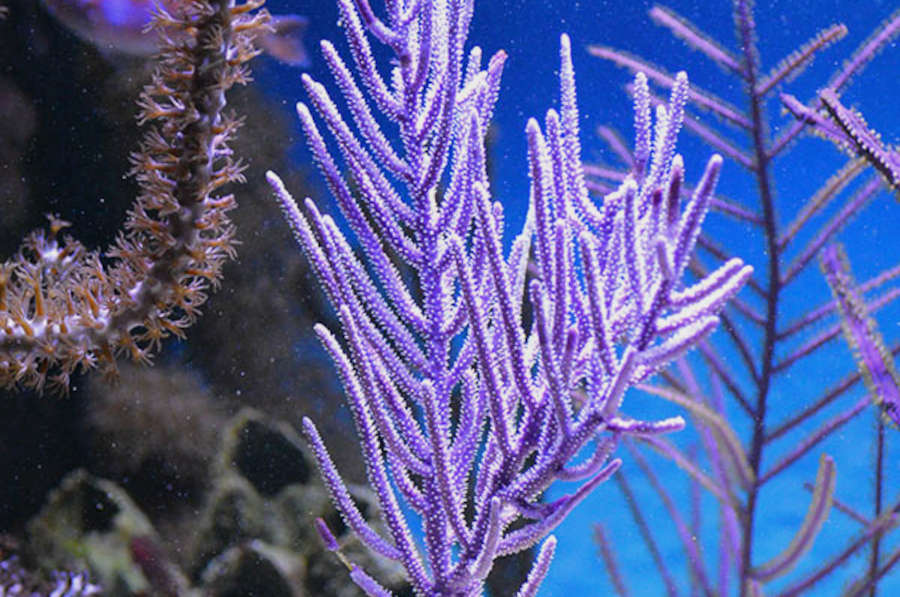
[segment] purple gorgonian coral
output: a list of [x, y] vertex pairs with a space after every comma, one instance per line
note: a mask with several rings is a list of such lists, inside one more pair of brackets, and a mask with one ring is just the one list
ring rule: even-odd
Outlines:
[[[484, 138], [497, 97], [505, 54], [499, 51], [483, 66], [480, 48], [464, 51], [473, 0], [386, 1], [387, 21], [377, 17], [366, 0], [337, 0], [355, 67], [355, 74], [327, 40], [321, 47], [346, 108], [341, 111], [325, 86], [304, 75], [311, 106], [331, 134], [324, 137], [307, 103], [296, 106], [307, 140], [344, 218], [343, 229], [308, 198], [301, 210], [273, 172], [268, 177], [298, 241], [340, 315], [340, 334], [318, 325], [316, 331], [336, 365], [355, 422], [370, 484], [377, 496], [390, 537], [376, 534], [356, 507], [311, 419], [302, 421], [324, 479], [345, 522], [370, 549], [403, 565], [416, 595], [479, 595], [495, 559], [544, 542], [519, 595], [534, 595], [548, 569], [557, 540], [548, 535], [583, 498], [621, 465], [610, 456], [621, 436], [649, 436], [682, 428], [683, 420], [639, 421], [621, 411], [624, 393], [700, 341], [718, 324], [717, 312], [748, 278], [752, 270], [735, 258], [688, 287], [681, 280], [713, 193], [722, 160], [715, 155], [682, 210], [684, 167], [674, 148], [688, 91], [686, 75], [680, 74], [667, 106], [657, 108], [654, 124], [645, 77], [636, 77], [634, 168], [619, 188], [596, 203], [589, 195], [581, 164], [574, 74], [568, 37], [561, 37], [560, 111], [548, 110], [543, 128], [535, 119], [527, 123], [531, 188], [528, 217], [507, 255], [502, 248], [504, 211], [493, 198], [486, 172]], [[369, 596], [390, 594], [374, 579], [351, 562], [351, 577]], [[379, 71], [368, 36], [387, 46], [395, 54], [388, 78]], [[544, 491], [557, 480], [579, 482], [576, 492], [548, 503], [540, 500]], [[341, 548], [321, 522], [318, 528], [333, 552]]]
[[801, 121], [811, 126], [811, 130], [842, 148], [852, 155], [860, 156], [882, 175], [888, 185], [900, 192], [900, 151], [885, 144], [878, 133], [870, 129], [860, 113], [844, 106], [833, 89], [827, 88], [819, 92], [819, 98], [825, 113], [813, 109], [805, 105], [790, 94], [783, 94], [781, 98], [785, 107]]
[[[895, 282], [900, 273], [889, 244], [873, 244], [870, 237], [848, 230], [854, 217], [875, 229], [885, 214], [864, 213], [885, 188], [897, 190], [898, 152], [868, 127], [860, 113], [841, 103], [852, 82], [900, 36], [900, 10], [894, 10], [843, 60], [834, 59], [835, 70], [805, 104], [787, 92], [810, 93], [798, 78], [811, 63], [849, 33], [844, 23], [830, 23], [772, 63], [761, 59], [776, 53], [770, 38], [757, 27], [756, 19], [790, 19], [798, 34], [810, 26], [769, 5], [756, 7], [750, 0], [732, 0], [733, 41], [719, 40], [723, 26], [707, 31], [669, 7], [653, 6], [650, 19], [716, 65], [723, 79], [716, 87], [692, 88], [684, 127], [705, 145], [723, 154], [743, 171], [749, 184], [733, 198], [716, 197], [711, 205], [739, 228], [742, 243], [760, 259], [758, 273], [720, 314], [725, 334], [700, 344], [697, 357], [680, 360], [643, 389], [686, 408], [698, 436], [678, 443], [655, 437], [639, 442], [622, 441], [634, 454], [637, 468], [669, 515], [647, 524], [647, 498], [636, 499], [626, 473], [615, 476], [649, 556], [629, 551], [629, 567], [639, 571], [640, 587], [660, 579], [667, 594], [796, 596], [810, 594], [873, 595], [887, 591], [900, 551], [885, 552], [888, 533], [895, 529], [900, 502], [890, 502], [890, 469], [884, 421], [896, 413], [900, 396], [894, 362], [900, 348], [886, 326], [876, 324], [877, 314], [900, 298]], [[591, 46], [588, 52], [634, 73], [644, 72], [657, 90], [673, 89], [679, 84], [661, 63], [611, 47]], [[717, 231], [702, 232], [689, 268], [699, 276], [729, 259], [736, 240]], [[888, 259], [876, 274], [856, 284], [840, 251], [831, 244], [841, 236], [856, 237], [857, 249]], [[828, 164], [827, 155], [794, 142], [807, 130], [825, 137], [853, 156]], [[615, 568], [615, 542], [603, 540], [600, 552], [618, 595], [628, 594], [627, 578]], [[589, 188], [605, 189], [625, 176], [610, 167], [587, 166]], [[842, 330], [856, 357], [856, 367], [846, 367], [826, 353]], [[679, 466], [661, 481], [640, 445], [645, 444]], [[600, 131], [629, 170], [634, 158], [611, 130]], [[819, 260], [832, 291], [823, 297], [808, 280], [818, 278], [810, 269]], [[866, 434], [859, 420], [874, 401], [881, 415]], [[662, 547], [679, 541], [684, 558], [661, 557]], [[772, 112], [779, 96], [793, 116]], [[860, 464], [868, 451], [873, 456], [871, 474]], [[798, 475], [805, 477], [809, 497], [799, 493]], [[676, 565], [683, 562], [690, 573], [679, 578]], [[807, 171], [806, 165], [823, 157], [821, 164]], [[643, 565], [652, 561], [657, 578]], [[675, 495], [685, 482], [692, 490]], [[654, 105], [666, 101], [654, 93]], [[863, 447], [871, 436], [872, 450]]]
[[879, 405], [885, 420], [900, 427], [900, 375], [895, 367], [893, 357], [883, 340], [875, 321], [868, 313], [868, 308], [853, 280], [848, 259], [841, 245], [833, 244], [825, 248], [820, 256], [821, 267], [837, 303], [846, 340], [853, 350], [857, 365], [874, 402]]

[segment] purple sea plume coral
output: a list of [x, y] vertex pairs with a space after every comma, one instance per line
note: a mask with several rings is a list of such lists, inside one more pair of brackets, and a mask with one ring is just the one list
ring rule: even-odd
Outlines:
[[827, 88], [819, 93], [820, 102], [824, 106], [825, 114], [821, 113], [806, 106], [790, 94], [783, 94], [781, 98], [784, 105], [797, 119], [810, 125], [814, 131], [854, 155], [858, 155], [864, 159], [883, 176], [887, 184], [895, 190], [900, 191], [900, 151], [884, 144], [879, 134], [868, 127], [861, 114], [844, 106], [833, 89]]
[[[623, 476], [616, 477], [668, 593], [676, 594], [670, 563], [659, 557], [662, 541], [681, 541], [689, 567], [690, 592], [703, 594], [798, 595], [823, 581], [844, 584], [847, 595], [875, 594], [880, 579], [900, 560], [896, 552], [882, 557], [881, 542], [892, 507], [885, 503], [885, 432], [881, 420], [875, 428], [873, 492], [860, 491], [858, 478], [845, 486], [843, 497], [835, 492], [836, 469], [857, 470], [860, 453], [857, 437], [842, 457], [821, 456], [806, 516], [801, 521], [800, 500], [786, 490], [792, 475], [809, 471], [815, 452], [865, 409], [872, 398], [848, 400], [862, 379], [885, 408], [897, 400], [892, 360], [900, 348], [884, 347], [873, 315], [900, 296], [894, 287], [874, 296], [900, 273], [895, 263], [857, 286], [831, 243], [878, 194], [883, 185], [873, 169], [895, 188], [896, 150], [881, 141], [856, 112], [845, 107], [839, 98], [851, 80], [900, 34], [900, 12], [894, 12], [843, 62], [809, 105], [781, 91], [780, 97], [798, 121], [785, 124], [769, 115], [773, 98], [824, 50], [849, 32], [843, 24], [830, 24], [769, 68], [763, 64], [752, 2], [736, 0], [732, 3], [736, 37], [731, 49], [667, 7], [652, 7], [649, 17], [721, 68], [731, 88], [743, 90], [743, 110], [708, 89], [692, 89], [684, 128], [743, 168], [751, 180], [740, 200], [715, 198], [713, 207], [740, 225], [748, 241], [757, 240], [765, 265], [720, 315], [727, 335], [700, 346], [700, 358], [683, 360], [662, 375], [660, 385], [642, 384], [641, 388], [686, 408], [694, 420], [705, 457], [687, 445], [658, 438], [643, 442], [679, 466], [696, 491], [680, 502], [648, 466], [644, 475], [668, 510], [672, 524], [658, 523], [651, 529]], [[802, 190], [821, 175], [803, 170], [809, 155], [794, 151], [802, 146], [793, 142], [808, 125], [855, 156], [819, 182], [816, 192]], [[676, 78], [654, 63], [620, 50], [595, 45], [588, 51], [625, 69], [644, 72], [660, 88], [675, 88]], [[734, 240], [703, 233], [689, 268], [698, 275], [729, 261]], [[844, 327], [860, 369], [841, 379], [841, 367], [816, 361]], [[862, 537], [848, 537], [845, 543], [830, 526], [827, 541], [815, 540], [832, 505], [862, 527]], [[811, 287], [798, 288], [818, 256], [834, 293], [817, 306]], [[591, 188], [602, 188], [624, 176], [606, 167], [589, 167]], [[706, 525], [707, 509], [700, 490], [718, 500], [719, 525]], [[630, 169], [637, 160], [611, 132], [602, 132]], [[782, 528], [789, 516], [797, 520], [796, 532], [790, 544], [770, 529]], [[866, 546], [870, 553], [867, 570], [844, 563]], [[838, 314], [843, 321], [820, 331], [814, 327]], [[717, 534], [718, 550], [697, 550], [712, 543], [708, 530]], [[872, 518], [857, 514], [871, 497]], [[697, 514], [688, 525], [681, 515], [684, 508]], [[620, 575], [612, 583], [628, 590]], [[859, 581], [848, 590], [846, 581], [856, 576]], [[654, 105], [665, 101], [654, 95]]]
[[896, 426], [900, 426], [900, 378], [893, 361], [893, 357], [885, 344], [874, 319], [869, 316], [868, 309], [854, 282], [847, 257], [840, 244], [826, 246], [820, 257], [821, 265], [827, 281], [831, 289], [842, 317], [842, 325], [847, 342], [852, 347], [859, 369], [875, 403], [880, 406], [885, 419]]
[[[574, 74], [568, 37], [561, 39], [560, 110], [548, 110], [543, 128], [534, 118], [526, 126], [531, 187], [528, 217], [506, 256], [502, 249], [504, 207], [494, 201], [486, 171], [484, 137], [497, 98], [505, 54], [498, 52], [483, 66], [479, 47], [463, 54], [473, 1], [387, 2], [387, 20], [377, 17], [366, 0], [337, 1], [355, 65], [354, 75], [329, 41], [321, 45], [347, 109], [342, 113], [323, 84], [303, 76], [312, 109], [302, 102], [297, 109], [312, 152], [343, 215], [344, 228], [307, 198], [301, 210], [274, 172], [267, 175], [295, 236], [340, 315], [340, 334], [319, 324], [315, 330], [335, 363], [354, 419], [369, 478], [391, 536], [377, 535], [355, 506], [312, 420], [305, 418], [302, 425], [335, 503], [348, 526], [373, 550], [402, 564], [417, 595], [478, 595], [495, 560], [542, 542], [535, 565], [518, 594], [534, 596], [549, 567], [557, 542], [549, 534], [587, 494], [617, 471], [621, 462], [610, 457], [620, 437], [656, 435], [682, 428], [681, 417], [652, 422], [634, 419], [620, 410], [625, 391], [695, 345], [716, 326], [718, 311], [749, 277], [751, 269], [735, 258], [687, 288], [681, 280], [712, 195], [723, 160], [715, 155], [683, 210], [679, 204], [685, 169], [674, 149], [688, 91], [687, 77], [680, 73], [667, 106], [657, 107], [654, 125], [645, 76], [637, 75], [635, 168], [619, 188], [598, 204], [589, 196], [581, 164]], [[366, 31], [395, 53], [389, 78], [380, 74]], [[581, 483], [573, 493], [545, 504], [538, 499], [556, 479]], [[350, 575], [368, 595], [389, 595], [376, 580], [354, 565]], [[313, 109], [329, 130], [332, 148], [313, 117]], [[354, 233], [359, 253], [345, 235], [344, 227]], [[398, 130], [392, 137], [384, 128], [387, 121]], [[523, 309], [526, 288], [531, 310]]]

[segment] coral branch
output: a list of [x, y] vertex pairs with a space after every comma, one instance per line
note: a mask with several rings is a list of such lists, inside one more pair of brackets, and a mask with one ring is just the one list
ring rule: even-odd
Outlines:
[[180, 336], [195, 320], [210, 288], [218, 285], [224, 261], [234, 257], [233, 226], [225, 214], [236, 206], [232, 195], [219, 191], [225, 184], [242, 181], [242, 165], [234, 160], [228, 145], [240, 122], [225, 112], [225, 92], [236, 83], [245, 83], [249, 76], [245, 63], [257, 54], [251, 39], [265, 27], [266, 13], [253, 13], [226, 0], [187, 4], [169, 13], [161, 8], [156, 21], [161, 37], [160, 64], [140, 98], [140, 123], [152, 123], [132, 161], [140, 193], [114, 246], [107, 251], [108, 263], [73, 239], [59, 234], [68, 224], [55, 216], [50, 219], [49, 233], [32, 232], [17, 256], [0, 267], [0, 385], [43, 389], [47, 383], [55, 390], [66, 391], [73, 373], [99, 367], [108, 375], [115, 375], [115, 357], [121, 354], [146, 363], [166, 336]]

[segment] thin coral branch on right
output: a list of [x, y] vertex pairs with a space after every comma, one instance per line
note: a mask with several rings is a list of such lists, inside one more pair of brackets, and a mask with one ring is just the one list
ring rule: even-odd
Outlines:
[[[760, 242], [765, 266], [721, 315], [725, 333], [701, 343], [698, 358], [680, 360], [677, 367], [664, 373], [665, 384], [642, 386], [646, 391], [674, 402], [689, 412], [699, 431], [695, 456], [679, 444], [652, 437], [630, 445], [648, 480], [669, 511], [675, 536], [682, 543], [693, 592], [708, 595], [794, 595], [821, 589], [821, 581], [845, 582], [851, 595], [875, 595], [880, 582], [900, 560], [900, 550], [883, 554], [883, 536], [896, 526], [897, 503], [887, 479], [885, 420], [897, 421], [898, 377], [894, 363], [900, 344], [885, 344], [877, 323], [877, 312], [900, 296], [896, 244], [892, 247], [895, 263], [861, 284], [853, 282], [846, 257], [833, 243], [849, 221], [888, 189], [897, 190], [900, 179], [900, 157], [866, 125], [859, 113], [844, 106], [838, 97], [880, 50], [891, 47], [900, 32], [900, 12], [896, 12], [859, 46], [808, 105], [781, 90], [818, 55], [848, 32], [842, 23], [824, 29], [765, 73], [760, 62], [752, 2], [735, 0], [736, 51], [729, 50], [669, 8], [655, 6], [649, 17], [723, 69], [732, 87], [742, 86], [746, 109], [738, 108], [709, 91], [693, 87], [689, 98], [685, 128], [745, 170], [755, 184], [755, 204], [713, 197], [712, 207], [752, 232], [747, 238]], [[871, 514], [860, 513], [858, 489], [839, 485], [841, 462], [819, 453], [818, 475], [804, 486], [812, 495], [806, 499], [801, 482], [789, 497], [772, 488], [801, 463], [808, 468], [821, 445], [854, 418], [876, 410], [872, 439], [874, 457]], [[801, 171], [790, 161], [795, 141], [807, 126], [852, 154], [811, 196], [798, 198], [790, 184], [776, 185], [777, 171]], [[690, 499], [698, 510], [704, 492], [720, 505], [715, 538], [706, 538], [676, 505], [670, 486], [660, 483], [640, 448], [645, 444], [674, 462], [687, 474], [696, 494]], [[659, 552], [665, 525], [648, 525], [643, 505], [634, 501], [633, 481], [620, 474], [616, 476], [668, 594], [678, 594], [678, 576]], [[674, 89], [678, 81], [655, 64], [617, 49], [592, 45], [589, 52], [628, 70], [645, 72], [654, 85]], [[786, 303], [817, 257], [834, 295], [804, 297], [809, 304], [799, 316], [787, 317]], [[843, 331], [857, 359], [845, 359], [845, 376], [826, 388], [810, 380], [828, 378], [842, 368], [831, 367], [825, 376], [812, 363]], [[704, 233], [697, 242], [701, 250], [689, 267], [697, 276], [729, 257], [735, 245]], [[771, 528], [774, 496], [782, 513], [789, 503], [797, 520], [792, 540], [761, 549], [763, 528]], [[845, 516], [852, 531], [812, 561], [808, 555], [829, 516]], [[601, 553], [618, 594], [628, 594], [628, 579], [617, 567], [613, 542], [601, 538]], [[588, 166], [590, 187], [603, 190], [623, 176], [611, 168]], [[774, 121], [767, 111], [779, 96], [794, 118], [770, 133]], [[632, 170], [635, 159], [609, 129], [600, 130]], [[792, 374], [819, 395], [798, 400]], [[845, 562], [867, 550], [866, 565], [848, 569]], [[865, 380], [864, 396], [851, 398]], [[717, 544], [713, 557], [702, 547]]]
[[900, 193], [900, 151], [884, 143], [879, 133], [869, 128], [861, 114], [850, 108], [845, 107], [834, 90], [829, 87], [819, 92], [819, 99], [824, 110], [818, 111], [803, 104], [790, 94], [782, 94], [782, 102], [798, 119], [810, 125], [815, 132], [853, 155], [858, 155], [883, 176], [888, 184]]

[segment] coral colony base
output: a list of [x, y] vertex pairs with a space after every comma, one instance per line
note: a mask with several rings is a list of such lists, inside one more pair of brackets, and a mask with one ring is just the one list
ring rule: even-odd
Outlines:
[[[387, 20], [378, 18], [366, 0], [338, 2], [356, 74], [329, 42], [322, 42], [322, 52], [351, 121], [346, 120], [326, 87], [308, 76], [302, 78], [310, 103], [296, 106], [310, 148], [363, 254], [359, 256], [335, 221], [308, 198], [300, 208], [273, 172], [268, 176], [297, 239], [340, 316], [340, 333], [320, 325], [315, 330], [337, 367], [358, 432], [370, 484], [378, 499], [390, 536], [375, 533], [357, 510], [312, 420], [304, 418], [303, 427], [342, 519], [370, 549], [402, 564], [417, 595], [479, 595], [496, 559], [541, 544], [535, 563], [518, 595], [536, 595], [558, 543], [551, 530], [590, 492], [620, 468], [621, 460], [610, 458], [622, 438], [653, 436], [681, 429], [682, 418], [653, 421], [631, 419], [622, 408], [624, 393], [703, 340], [718, 324], [718, 312], [749, 278], [752, 269], [734, 258], [690, 286], [681, 282], [716, 185], [722, 159], [714, 155], [683, 210], [684, 167], [674, 148], [689, 90], [685, 73], [679, 74], [667, 105], [652, 110], [646, 76], [635, 77], [635, 158], [632, 173], [597, 206], [588, 195], [581, 162], [574, 76], [569, 38], [561, 38], [560, 111], [548, 110], [543, 126], [533, 118], [527, 125], [531, 187], [529, 214], [508, 255], [502, 250], [504, 207], [493, 201], [486, 173], [484, 137], [497, 97], [505, 55], [497, 52], [483, 67], [480, 48], [465, 49], [473, 1], [387, 2]], [[351, 577], [369, 596], [391, 594], [355, 563], [348, 562]], [[385, 81], [370, 48], [370, 37], [391, 49], [394, 67]], [[581, 482], [575, 493], [544, 503], [539, 496], [557, 480]], [[317, 522], [330, 550], [341, 549], [325, 522]], [[311, 110], [317, 112], [337, 152], [322, 133]], [[420, 520], [421, 546], [412, 526]]]

